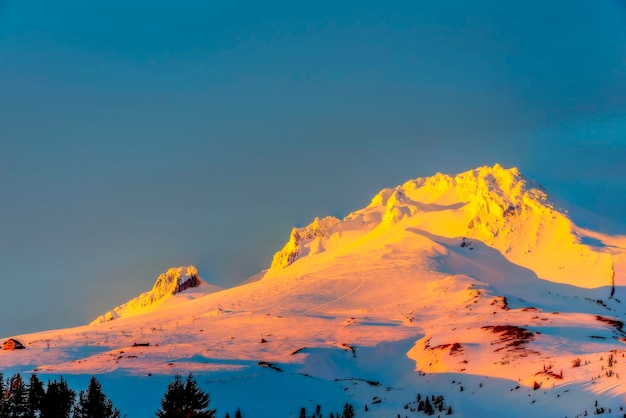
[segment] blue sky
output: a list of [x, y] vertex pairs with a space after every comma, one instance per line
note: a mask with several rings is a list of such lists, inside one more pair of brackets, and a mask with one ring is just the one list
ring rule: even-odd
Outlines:
[[499, 1], [383, 2], [291, 2], [129, 1], [86, 2], [82, 1], [0, 0], [0, 252], [1, 272], [0, 315], [13, 321], [1, 321], [0, 335], [81, 324], [150, 287], [158, 274], [170, 266], [195, 263], [205, 279], [224, 286], [233, 285], [268, 266], [274, 252], [287, 240], [291, 226], [308, 224], [315, 216], [342, 216], [365, 205], [379, 189], [439, 171], [453, 173], [494, 162], [517, 167], [561, 198], [585, 209], [626, 224], [626, 6], [620, 1], [503, 2]]

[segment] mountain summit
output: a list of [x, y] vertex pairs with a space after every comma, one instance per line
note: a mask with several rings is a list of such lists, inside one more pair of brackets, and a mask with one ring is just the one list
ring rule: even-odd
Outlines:
[[316, 218], [309, 226], [293, 229], [288, 242], [274, 257], [271, 270], [286, 268], [300, 259], [331, 250], [338, 254], [349, 248], [358, 251], [359, 242], [367, 241], [366, 235], [380, 236], [382, 230], [394, 229], [399, 233], [418, 230], [441, 238], [457, 238], [471, 249], [471, 242], [479, 241], [502, 252], [508, 260], [535, 271], [539, 277], [550, 281], [590, 288], [612, 285], [614, 268], [610, 256], [580, 243], [585, 232], [575, 226], [564, 213], [559, 211], [551, 204], [545, 191], [539, 184], [526, 178], [516, 168], [506, 169], [497, 164], [492, 167], [485, 166], [452, 176], [438, 173], [430, 177], [421, 177], [392, 188], [385, 188], [375, 195], [368, 206], [350, 214], [341, 220], [334, 217]]
[[195, 374], [221, 415], [240, 407], [245, 417], [296, 417], [304, 406], [309, 413], [321, 405], [325, 415], [351, 402], [360, 417], [420, 416], [420, 399], [447, 405], [458, 416], [548, 417], [622, 413], [626, 405], [626, 386], [620, 381], [626, 374], [626, 304], [626, 237], [599, 233], [578, 227], [552, 203], [545, 190], [516, 170], [494, 165], [452, 175], [436, 174], [379, 191], [368, 205], [342, 218], [318, 217], [309, 225], [292, 229], [289, 239], [260, 279], [220, 291], [202, 281], [194, 267], [177, 267], [159, 276], [152, 290], [113, 310], [86, 326], [15, 336], [27, 349], [0, 353], [0, 371], [25, 373], [36, 368], [38, 375], [108, 376], [123, 395], [150, 384], [160, 389], [137, 397], [121, 396], [113, 401], [130, 417], [149, 417], [172, 374]]

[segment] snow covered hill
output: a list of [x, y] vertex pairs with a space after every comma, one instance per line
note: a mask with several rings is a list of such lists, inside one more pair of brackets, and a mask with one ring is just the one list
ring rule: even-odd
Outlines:
[[[155, 289], [81, 327], [16, 336], [28, 349], [0, 354], [0, 367], [6, 374], [18, 371], [64, 377], [82, 387], [91, 374], [98, 374], [105, 390], [128, 417], [151, 417], [172, 374], [193, 372], [203, 389], [208, 390], [219, 417], [240, 407], [246, 417], [296, 417], [304, 406], [310, 414], [319, 403], [325, 416], [351, 402], [360, 417], [423, 416], [417, 409], [417, 397], [442, 395], [455, 416], [579, 416], [601, 412], [621, 417], [626, 406], [626, 351], [623, 319], [626, 314], [626, 237], [602, 234], [579, 228], [551, 202], [545, 190], [515, 170], [495, 165], [451, 176], [442, 174], [413, 180], [377, 193], [369, 205], [342, 218], [316, 218], [310, 225], [294, 230], [261, 279], [218, 292], [207, 284], [183, 293], [171, 292], [198, 272], [177, 270], [156, 281]], [[140, 388], [141, 396], [128, 397], [129, 388]]]

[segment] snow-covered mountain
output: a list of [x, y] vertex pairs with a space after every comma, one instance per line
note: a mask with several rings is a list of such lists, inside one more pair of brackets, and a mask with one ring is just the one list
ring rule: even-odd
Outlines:
[[[626, 296], [626, 237], [603, 234], [577, 227], [563, 211], [553, 205], [544, 189], [515, 170], [499, 166], [478, 168], [455, 176], [438, 174], [379, 191], [368, 205], [343, 218], [316, 218], [310, 225], [293, 229], [284, 248], [278, 251], [261, 279], [219, 292], [207, 285], [180, 293], [172, 291], [198, 274], [196, 270], [175, 270], [158, 279], [154, 289], [82, 327], [16, 336], [28, 349], [14, 352], [0, 352], [0, 370], [67, 376], [77, 382], [98, 373], [105, 389], [128, 417], [143, 417], [152, 415], [172, 374], [193, 372], [221, 415], [239, 408], [248, 417], [297, 417], [301, 406], [312, 412], [319, 403], [325, 416], [351, 402], [360, 417], [420, 416], [416, 396], [442, 395], [455, 416], [574, 416], [601, 412], [622, 415], [626, 404], [626, 387], [619, 376], [626, 376], [626, 336], [623, 326]], [[141, 399], [126, 396], [129, 388], [143, 387]], [[133, 348], [136, 342], [151, 344]]]

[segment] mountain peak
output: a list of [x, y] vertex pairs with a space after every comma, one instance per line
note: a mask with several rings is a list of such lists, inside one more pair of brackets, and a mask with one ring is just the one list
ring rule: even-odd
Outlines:
[[[453, 176], [439, 173], [429, 177], [422, 177], [409, 181], [398, 187], [410, 192], [418, 189], [422, 189], [420, 194], [425, 198], [433, 201], [455, 199], [467, 202], [481, 198], [514, 204], [519, 204], [526, 193], [531, 192], [529, 197], [534, 197], [545, 201], [545, 194], [539, 185], [522, 175], [517, 168], [504, 169], [501, 165], [497, 164], [492, 167], [485, 166], [470, 170]], [[446, 193], [452, 193], [454, 196], [446, 196]]]
[[184, 291], [188, 289], [198, 287], [206, 283], [199, 275], [196, 267], [192, 265], [169, 268], [166, 272], [159, 275], [152, 289], [132, 299], [128, 302], [119, 306], [95, 319], [92, 323], [99, 323], [109, 321], [120, 317], [136, 315], [157, 304], [164, 301], [168, 297]]
[[[455, 175], [437, 173], [432, 176], [414, 179], [392, 188], [386, 188], [377, 193], [365, 208], [352, 213], [342, 220], [333, 217], [317, 218], [308, 226], [292, 229], [289, 240], [281, 250], [275, 254], [271, 267], [276, 268], [287, 267], [303, 256], [324, 251], [323, 240], [330, 238], [333, 233], [346, 229], [369, 229], [395, 224], [406, 218], [410, 218], [420, 213], [464, 208], [470, 217], [467, 224], [482, 225], [485, 233], [492, 238], [500, 226], [497, 222], [516, 210], [521, 211], [525, 204], [543, 210], [550, 210], [551, 206], [545, 204], [547, 197], [539, 185], [525, 178], [516, 167], [507, 169], [496, 163], [493, 167], [484, 166]], [[356, 219], [360, 219], [360, 225], [354, 225]]]
[[[595, 287], [607, 284], [606, 277], [611, 275], [612, 263], [608, 254], [595, 252], [579, 242], [578, 229], [565, 214], [558, 211], [549, 202], [547, 193], [538, 183], [527, 178], [516, 168], [505, 168], [498, 164], [477, 168], [454, 175], [438, 173], [432, 176], [413, 179], [395, 187], [386, 188], [377, 193], [366, 207], [351, 213], [342, 220], [333, 217], [317, 218], [308, 226], [293, 229], [289, 241], [275, 256], [270, 270], [285, 268], [302, 259], [313, 260], [324, 252], [329, 257], [335, 257], [350, 251], [357, 251], [360, 245], [369, 240], [380, 246], [386, 245], [385, 239], [402, 239], [401, 231], [428, 233], [432, 236], [457, 240], [461, 243], [478, 241], [501, 252], [510, 262], [533, 269], [546, 280], [586, 287]], [[575, 262], [565, 263], [558, 258], [558, 253], [567, 259], [573, 253], [586, 255]], [[591, 281], [574, 273], [582, 267], [599, 279]], [[387, 230], [393, 230], [383, 240], [380, 235]]]
[[[465, 204], [470, 215], [478, 221], [483, 221], [488, 224], [496, 223], [516, 211], [531, 210], [539, 212], [550, 212], [554, 209], [548, 202], [548, 195], [538, 183], [528, 179], [516, 168], [505, 169], [501, 165], [497, 164], [492, 167], [484, 166], [461, 173], [454, 176], [438, 173], [433, 176], [409, 181], [400, 187], [419, 196], [418, 201], [424, 201], [430, 203], [446, 204], [461, 203]], [[492, 235], [497, 231], [493, 230], [489, 234]]]

